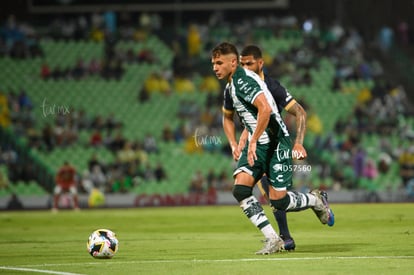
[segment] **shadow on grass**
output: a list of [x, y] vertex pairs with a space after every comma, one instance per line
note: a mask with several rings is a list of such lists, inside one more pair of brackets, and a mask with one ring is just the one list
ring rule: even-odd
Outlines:
[[337, 243], [333, 244], [313, 245], [302, 245], [297, 243], [296, 246], [295, 252], [306, 253], [319, 253], [323, 254], [328, 253], [334, 253], [349, 252], [355, 250], [359, 247], [365, 247], [369, 244], [363, 243]]

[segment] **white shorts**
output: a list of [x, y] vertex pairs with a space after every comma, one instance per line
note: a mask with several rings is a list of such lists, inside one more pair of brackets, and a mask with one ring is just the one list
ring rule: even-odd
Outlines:
[[[61, 186], [57, 185], [56, 185], [54, 189], [54, 193], [55, 195], [64, 193], [65, 192], [66, 192]], [[72, 194], [75, 195], [77, 194], [77, 188], [75, 186], [71, 186], [68, 191]]]

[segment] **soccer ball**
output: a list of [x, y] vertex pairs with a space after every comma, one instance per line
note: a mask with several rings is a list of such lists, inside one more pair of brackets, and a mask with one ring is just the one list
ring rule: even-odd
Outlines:
[[92, 257], [102, 259], [109, 259], [113, 257], [117, 252], [119, 243], [115, 233], [110, 230], [106, 229], [98, 229], [93, 232], [89, 237], [87, 244], [87, 248], [88, 252]]

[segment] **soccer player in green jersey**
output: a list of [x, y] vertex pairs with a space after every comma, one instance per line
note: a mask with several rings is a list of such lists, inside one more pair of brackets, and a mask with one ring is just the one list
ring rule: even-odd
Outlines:
[[[269, 189], [269, 196], [270, 202], [274, 208], [287, 211], [297, 211], [312, 208], [323, 224], [333, 223], [333, 216], [326, 199], [319, 192], [315, 191], [306, 194], [297, 192], [288, 191], [287, 187], [292, 179], [292, 172], [282, 167], [292, 165], [292, 147], [287, 128], [280, 115], [275, 102], [266, 85], [255, 72], [242, 68], [239, 64], [239, 55], [236, 47], [232, 44], [225, 42], [218, 45], [213, 49], [211, 58], [213, 69], [218, 79], [227, 81], [224, 98], [230, 97], [232, 102], [232, 108], [228, 109], [223, 105], [223, 128], [232, 149], [234, 159], [239, 162], [233, 174], [235, 179], [233, 191], [233, 195], [251, 222], [261, 230], [266, 239], [264, 247], [255, 253], [260, 254], [270, 254], [283, 250], [284, 246], [283, 240], [278, 236], [265, 215], [262, 207], [252, 192], [255, 183], [261, 179], [264, 174], [268, 175], [271, 185]], [[249, 135], [248, 141], [241, 154], [237, 154], [238, 143], [236, 137], [234, 119], [234, 112], [238, 114]]]
[[[260, 48], [254, 45], [250, 45], [245, 47], [244, 47], [240, 54], [240, 65], [254, 72], [259, 75], [261, 79], [265, 81], [267, 87], [276, 103], [280, 113], [285, 110], [296, 118], [296, 138], [292, 149], [293, 157], [299, 160], [305, 159], [308, 156], [303, 144], [306, 128], [306, 112], [303, 108], [293, 97], [285, 87], [275, 79], [270, 77], [267, 73], [264, 72], [264, 62]], [[273, 213], [278, 225], [280, 236], [284, 241], [284, 247], [286, 251], [294, 250], [296, 245], [289, 231], [286, 214], [286, 211], [282, 210], [273, 209]], [[263, 196], [269, 201], [269, 179], [265, 175], [257, 184]], [[248, 132], [245, 128], [240, 138], [236, 154], [240, 154], [246, 143], [248, 136]], [[226, 109], [231, 109], [231, 102], [225, 102]], [[288, 191], [292, 186], [287, 186]]]

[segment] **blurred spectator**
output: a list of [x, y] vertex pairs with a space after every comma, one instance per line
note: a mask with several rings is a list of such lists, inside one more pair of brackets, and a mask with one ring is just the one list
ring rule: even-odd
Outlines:
[[12, 193], [12, 194], [7, 204], [7, 210], [20, 210], [24, 208], [22, 203], [18, 197], [15, 193]]
[[115, 140], [111, 132], [107, 130], [105, 133], [105, 135], [103, 137], [103, 144], [108, 150], [113, 151], [114, 151], [114, 148], [112, 148], [112, 144], [114, 141]]
[[[52, 71], [48, 73], [47, 71], [50, 71], [50, 69], [47, 64], [44, 64], [44, 68], [43, 66], [41, 71], [45, 70], [44, 74], [42, 71], [42, 78], [44, 80], [49, 78], [49, 77], [55, 80], [62, 79], [66, 78], [67, 73], [63, 71], [59, 65], [56, 65], [56, 66]], [[46, 76], [47, 75], [49, 76]]]
[[392, 159], [390, 155], [384, 152], [383, 152], [379, 155], [378, 160], [378, 171], [383, 174], [385, 174], [389, 171], [391, 163], [392, 163]]
[[377, 178], [378, 176], [378, 172], [377, 167], [375, 163], [372, 159], [367, 159], [366, 163], [363, 168], [363, 176], [366, 178], [373, 180]]
[[185, 139], [184, 144], [184, 148], [185, 152], [190, 154], [201, 153], [203, 152], [203, 145], [202, 143], [198, 143], [197, 138], [194, 136], [187, 136]]
[[94, 28], [93, 26], [90, 35], [90, 39], [95, 42], [101, 42], [103, 41], [105, 36], [103, 30], [100, 28], [95, 26]]
[[206, 180], [207, 186], [208, 189], [213, 188], [215, 189], [217, 185], [217, 175], [216, 177], [214, 169], [210, 168], [206, 176]]
[[400, 174], [403, 185], [406, 186], [410, 180], [414, 178], [414, 145], [411, 145], [411, 146], [407, 148], [403, 151], [399, 157], [400, 170]]
[[145, 164], [144, 173], [143, 172], [143, 177], [145, 181], [151, 181], [155, 180], [155, 176], [153, 168], [152, 168], [150, 163], [146, 163], [148, 164]]
[[114, 184], [115, 186], [117, 181], [118, 182], [122, 180], [123, 174], [122, 165], [121, 165], [118, 163], [114, 163], [110, 165], [109, 166], [107, 170], [106, 177], [107, 177], [108, 189], [113, 192], [115, 188], [114, 189]]
[[122, 122], [121, 122], [115, 118], [115, 115], [112, 111], [107, 118], [105, 120], [104, 125], [108, 131], [112, 131], [112, 130], [121, 128], [122, 126]]
[[217, 177], [217, 183], [216, 188], [217, 190], [226, 191], [231, 191], [233, 187], [233, 181], [229, 178], [228, 173], [227, 171], [223, 170]]
[[71, 74], [74, 79], [77, 80], [78, 80], [85, 77], [86, 71], [86, 66], [83, 59], [79, 57], [74, 68], [73, 69]]
[[152, 134], [149, 133], [148, 132], [144, 138], [143, 143], [143, 149], [148, 153], [158, 153], [158, 149], [157, 142], [155, 138]]
[[188, 28], [187, 39], [188, 57], [190, 58], [197, 57], [200, 55], [201, 51], [201, 39], [199, 31], [197, 25], [193, 24], [190, 24]]
[[341, 79], [339, 76], [335, 76], [332, 83], [331, 88], [332, 91], [335, 92], [340, 92], [342, 90], [342, 86]]
[[18, 155], [17, 153], [11, 146], [7, 145], [4, 149], [0, 147], [0, 163], [4, 163], [8, 165], [9, 164], [13, 164], [17, 163], [18, 159]]
[[413, 199], [414, 197], [414, 178], [410, 180], [409, 180], [406, 186], [406, 192], [407, 196], [409, 199]]
[[306, 72], [295, 72], [292, 77], [292, 84], [294, 84], [296, 86], [310, 86], [312, 83], [312, 78], [308, 70], [304, 71]]
[[180, 143], [184, 141], [187, 135], [186, 127], [185, 127], [184, 123], [180, 123], [174, 131], [174, 138], [175, 142]]
[[138, 100], [140, 103], [144, 103], [148, 101], [150, 98], [149, 92], [147, 90], [145, 86], [143, 86], [139, 92], [138, 96]]
[[101, 70], [101, 65], [99, 61], [97, 59], [93, 58], [89, 61], [88, 67], [87, 65], [87, 70], [88, 74], [94, 76], [99, 74]]
[[0, 169], [0, 190], [6, 190], [4, 189], [8, 188], [9, 184], [9, 180], [7, 176], [3, 171], [3, 169]]
[[93, 129], [100, 130], [104, 130], [105, 126], [105, 120], [103, 116], [102, 115], [98, 115], [94, 117], [91, 123], [91, 128]]
[[55, 143], [55, 138], [53, 133], [53, 129], [51, 125], [48, 123], [46, 123], [42, 130], [42, 143], [47, 152], [53, 150], [54, 147], [56, 142]]
[[[47, 62], [43, 62], [41, 68], [41, 78], [44, 80], [48, 80], [51, 75], [51, 70]], [[54, 77], [56, 76], [55, 74]]]
[[220, 92], [221, 88], [220, 84], [216, 77], [211, 75], [205, 75], [204, 77], [203, 75], [202, 81], [199, 86], [200, 91], [217, 94], [218, 93]]
[[103, 139], [100, 131], [98, 130], [94, 130], [90, 138], [89, 144], [95, 147], [103, 145]]
[[108, 10], [109, 11], [104, 12], [103, 16], [104, 24], [106, 31], [112, 34], [115, 34], [117, 30], [117, 16], [115, 12], [114, 11]]
[[157, 163], [157, 165], [154, 170], [154, 175], [156, 180], [159, 182], [167, 179], [167, 175], [165, 170], [161, 163]]
[[77, 141], [78, 137], [78, 132], [76, 128], [71, 122], [70, 124], [61, 126], [57, 125], [56, 125], [54, 129], [54, 133], [56, 138], [56, 144], [59, 146], [68, 146], [73, 144]]
[[199, 115], [200, 111], [200, 106], [193, 100], [185, 99], [181, 99], [180, 102], [178, 112], [178, 114], [177, 114], [179, 118], [186, 118], [191, 119]]
[[385, 25], [380, 29], [379, 36], [379, 43], [380, 49], [384, 52], [388, 52], [391, 48], [393, 46], [394, 34], [393, 30], [389, 27], [389, 26]]
[[120, 150], [118, 150], [117, 155], [117, 159], [122, 163], [127, 163], [136, 160], [136, 154], [132, 147], [132, 143], [130, 141], [126, 141], [124, 144], [124, 147]]
[[307, 129], [313, 133], [319, 136], [320, 135], [322, 135], [323, 131], [323, 125], [320, 118], [318, 114], [314, 112], [308, 112], [307, 121]]
[[193, 176], [190, 183], [189, 190], [190, 193], [198, 194], [202, 194], [206, 191], [205, 188], [205, 179], [200, 170], [197, 170]]
[[7, 96], [0, 90], [0, 126], [6, 128], [11, 124], [10, 118], [9, 101]]
[[137, 142], [134, 143], [134, 149], [136, 156], [137, 161], [138, 159], [139, 164], [147, 164], [148, 160], [148, 154], [144, 149], [142, 143], [137, 141]]
[[365, 152], [362, 148], [358, 147], [354, 149], [355, 153], [354, 152], [352, 163], [353, 163], [354, 173], [355, 178], [358, 179], [363, 176], [364, 176], [365, 170], [365, 162], [366, 156]]
[[140, 63], [145, 63], [152, 64], [156, 63], [157, 59], [156, 58], [151, 50], [147, 49], [144, 48], [139, 51], [137, 57], [137, 61]]
[[88, 169], [91, 173], [94, 166], [99, 166], [102, 171], [105, 171], [104, 166], [98, 158], [98, 155], [95, 153], [93, 153], [89, 159], [88, 162]]
[[408, 45], [409, 41], [409, 28], [408, 24], [405, 20], [401, 19], [400, 19], [397, 24], [397, 27], [398, 39], [401, 45], [404, 46]]
[[165, 142], [170, 142], [174, 141], [174, 138], [172, 130], [170, 126], [170, 124], [169, 126], [168, 124], [164, 126], [162, 132], [162, 141]]
[[17, 21], [15, 15], [9, 15], [6, 22], [2, 28], [0, 35], [0, 39], [2, 46], [2, 50], [3, 55], [7, 55], [13, 58], [20, 59], [40, 57], [43, 56], [43, 51], [40, 46], [38, 40], [36, 33], [34, 28], [28, 24], [21, 22]]
[[74, 122], [77, 126], [79, 130], [85, 130], [90, 128], [91, 126], [91, 122], [89, 118], [84, 109], [79, 109], [81, 110], [73, 110], [72, 115]]
[[186, 77], [180, 76], [176, 76], [174, 80], [173, 87], [174, 85], [174, 90], [177, 94], [192, 93], [196, 92], [196, 88], [194, 84], [191, 80], [191, 79]]
[[102, 170], [100, 165], [94, 165], [91, 171], [87, 170], [84, 173], [82, 179], [82, 184], [85, 190], [89, 193], [95, 188], [103, 192], [107, 191], [106, 183], [106, 177], [103, 171]]
[[161, 93], [166, 95], [170, 94], [171, 90], [171, 86], [167, 79], [164, 78], [161, 74], [157, 73], [153, 73], [145, 80], [144, 87], [145, 91], [149, 93], [150, 94], [157, 93]]

